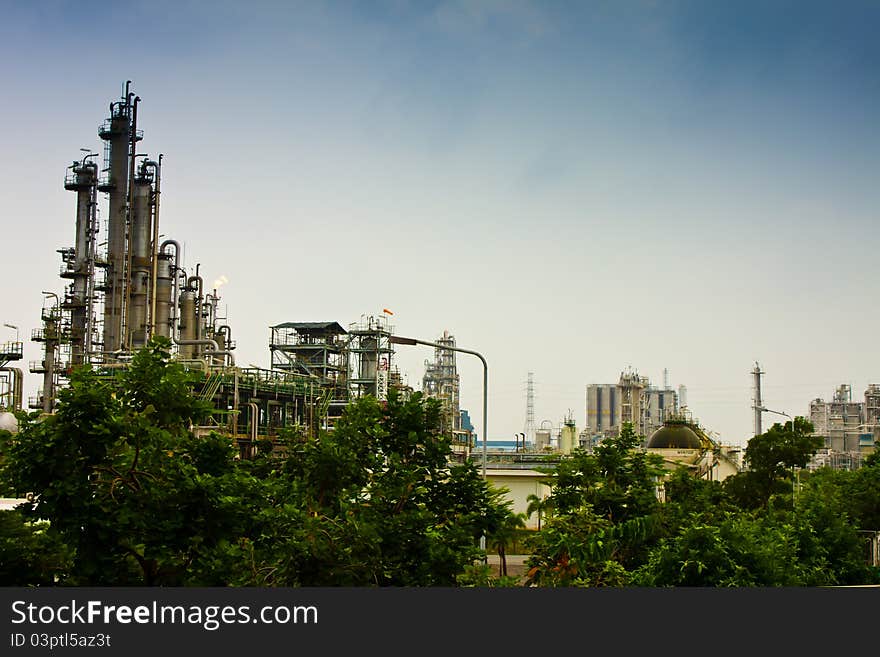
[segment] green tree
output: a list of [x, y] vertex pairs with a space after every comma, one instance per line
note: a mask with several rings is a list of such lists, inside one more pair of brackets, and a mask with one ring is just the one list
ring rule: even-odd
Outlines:
[[684, 524], [675, 536], [664, 539], [652, 550], [648, 560], [633, 577], [633, 583], [642, 586], [692, 586], [715, 587], [776, 586], [796, 586], [806, 584], [805, 569], [799, 558], [797, 530], [789, 523], [775, 522], [768, 516], [729, 512], [712, 523], [706, 523], [696, 516]]
[[[874, 583], [878, 574], [865, 564], [863, 538], [858, 533], [863, 509], [869, 516], [880, 501], [871, 491], [873, 479], [866, 469], [855, 472], [841, 472], [824, 469], [805, 477], [796, 505], [791, 505], [792, 493], [787, 466], [792, 460], [789, 456], [786, 465], [776, 470], [775, 487], [758, 483], [767, 479], [739, 476], [721, 483], [696, 479], [681, 470], [666, 481], [666, 501], [662, 513], [665, 537], [651, 551], [649, 559], [633, 576], [632, 583], [645, 586], [809, 586]], [[765, 471], [774, 464], [773, 458], [763, 461]], [[767, 447], [758, 441], [759, 452]], [[803, 450], [798, 457], [804, 463]]]
[[660, 505], [656, 493], [658, 483], [665, 473], [660, 457], [642, 450], [640, 437], [636, 435], [631, 424], [625, 424], [618, 436], [601, 442], [591, 453], [579, 449], [547, 473], [551, 492], [544, 505], [551, 510], [541, 530], [527, 540], [532, 553], [528, 561], [530, 583], [542, 585], [618, 586], [627, 583], [628, 571], [638, 565], [647, 553], [646, 547], [655, 536]]
[[525, 526], [526, 515], [521, 513], [514, 513], [511, 509], [513, 502], [502, 498], [508, 491], [504, 489], [492, 489], [493, 502], [500, 509], [506, 510], [505, 514], [500, 520], [495, 522], [495, 527], [488, 539], [488, 545], [496, 550], [499, 557], [499, 576], [508, 577], [507, 560], [507, 549], [521, 534]]
[[751, 438], [746, 446], [744, 461], [747, 467], [745, 471], [725, 480], [724, 487], [731, 499], [744, 509], [766, 507], [773, 496], [788, 494], [790, 500], [794, 486], [794, 469], [805, 467], [814, 453], [823, 445], [823, 438], [812, 435], [814, 425], [804, 418], [798, 417], [784, 425], [776, 423], [765, 433]]
[[54, 536], [47, 532], [48, 524], [44, 522], [33, 523], [26, 520], [17, 509], [0, 511], [0, 584], [7, 586], [43, 586], [55, 584], [57, 580], [62, 579], [69, 568], [70, 556], [68, 548]]
[[264, 472], [268, 503], [259, 511], [259, 529], [224, 554], [218, 549], [217, 558], [226, 561], [236, 584], [300, 586], [453, 586], [466, 568], [483, 555], [478, 546], [480, 537], [493, 535], [501, 529], [510, 513], [482, 478], [473, 463], [451, 464], [451, 439], [440, 432], [440, 405], [418, 393], [405, 400], [392, 391], [386, 403], [367, 396], [352, 403], [331, 432], [323, 432], [314, 440], [288, 440], [283, 457], [267, 453], [253, 465]]
[[186, 582], [189, 569], [205, 549], [238, 529], [240, 518], [234, 498], [239, 493], [233, 451], [229, 441], [218, 436], [196, 439], [188, 428], [209, 410], [190, 393], [191, 375], [178, 364], [170, 362], [170, 341], [159, 337], [134, 356], [131, 366], [110, 378], [84, 368], [73, 373], [69, 387], [61, 390], [56, 414], [26, 420], [16, 437], [4, 445], [3, 478], [17, 494], [34, 493], [33, 503], [22, 506], [26, 517], [50, 522], [45, 535], [70, 547], [73, 562], [60, 583], [83, 585], [142, 584], [176, 585]]
[[[417, 394], [406, 400], [392, 394], [386, 403], [368, 397], [352, 403], [334, 429], [311, 441], [292, 432], [279, 452], [266, 444], [254, 461], [239, 461], [229, 439], [216, 434], [196, 438], [190, 429], [209, 409], [191, 393], [194, 376], [170, 359], [170, 341], [158, 338], [134, 356], [131, 366], [110, 377], [83, 368], [73, 373], [70, 386], [62, 390], [55, 415], [26, 418], [18, 434], [0, 440], [0, 481], [11, 494], [35, 493], [34, 502], [22, 506], [25, 524], [8, 515], [3, 535], [31, 540], [54, 546], [70, 558], [50, 576], [53, 583], [80, 585], [455, 585], [458, 575], [483, 555], [478, 539], [501, 531], [510, 514], [471, 463], [451, 464], [451, 439], [439, 431], [440, 405]], [[36, 575], [27, 579], [46, 584], [50, 579]]]
[[864, 467], [855, 471], [842, 471], [823, 468], [810, 475], [805, 481], [798, 498], [798, 503], [793, 515], [801, 537], [800, 558], [818, 571], [817, 578], [832, 584], [864, 584], [880, 582], [880, 569], [870, 567], [866, 562], [865, 537], [860, 531], [875, 531], [880, 528], [877, 524], [880, 513], [880, 471], [875, 467]]
[[552, 500], [547, 497], [542, 498], [534, 494], [529, 494], [527, 497], [526, 519], [530, 518], [533, 514], [537, 513], [537, 530], [541, 531], [543, 518], [552, 508]]

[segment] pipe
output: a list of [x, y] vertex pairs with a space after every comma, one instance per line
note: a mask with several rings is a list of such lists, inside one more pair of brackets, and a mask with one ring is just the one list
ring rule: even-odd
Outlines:
[[213, 333], [216, 320], [216, 315], [217, 303], [219, 299], [216, 295], [216, 289], [212, 295], [212, 293], [206, 294], [206, 300], [207, 312], [205, 318], [204, 328], [210, 328]]
[[231, 329], [228, 325], [224, 324], [217, 328], [217, 333], [224, 335], [225, 343], [228, 349], [233, 349], [228, 345], [231, 345]]
[[13, 410], [21, 410], [23, 385], [23, 372], [20, 368], [6, 367], [0, 367], [0, 371], [13, 373], [13, 388], [10, 394], [11, 401]]
[[259, 407], [257, 403], [252, 401], [247, 404], [252, 409], [251, 420], [251, 438], [255, 443], [258, 438], [259, 411]]
[[83, 348], [85, 361], [90, 363], [93, 349], [93, 338], [95, 334], [94, 326], [95, 276], [96, 244], [96, 236], [98, 231], [97, 210], [98, 203], [97, 198], [98, 164], [94, 162], [85, 162], [90, 157], [97, 157], [97, 153], [86, 155], [83, 159], [84, 167], [92, 168], [94, 182], [90, 191], [89, 234], [87, 249], [87, 273], [86, 300], [87, 328]]
[[123, 346], [130, 348], [130, 329], [128, 325], [130, 309], [130, 297], [131, 287], [130, 283], [131, 269], [131, 259], [130, 230], [132, 221], [135, 165], [137, 140], [137, 110], [138, 104], [141, 100], [139, 96], [135, 96], [132, 108], [132, 117], [130, 125], [130, 146], [127, 215], [127, 222], [129, 238], [126, 242], [127, 262], [123, 277], [125, 291], [123, 309], [122, 324], [122, 342]]
[[[56, 350], [59, 344], [57, 335], [60, 318], [60, 300], [58, 294], [53, 292], [43, 291], [42, 294], [55, 299], [55, 311], [50, 315], [51, 319], [45, 319], [45, 344], [44, 361], [46, 369], [43, 378], [43, 412], [47, 414], [51, 413], [54, 405], [55, 387], [55, 370]], [[50, 338], [50, 329], [54, 336]]]
[[160, 253], [165, 253], [165, 247], [169, 245], [173, 245], [175, 250], [174, 259], [174, 264], [171, 269], [173, 280], [173, 297], [171, 301], [172, 320], [171, 331], [172, 337], [176, 342], [177, 336], [177, 324], [178, 320], [177, 313], [177, 309], [179, 289], [179, 278], [177, 274], [180, 269], [179, 263], [180, 255], [180, 244], [175, 240], [168, 239], [162, 242], [159, 248]]
[[179, 345], [205, 345], [213, 347], [210, 355], [224, 355], [228, 357], [229, 365], [233, 367], [235, 366], [235, 361], [234, 356], [229, 350], [220, 350], [217, 342], [212, 339], [179, 340], [178, 340], [175, 336], [174, 340], [174, 344]]
[[[187, 287], [190, 287], [193, 280], [198, 281], [196, 304], [196, 322], [195, 331], [196, 339], [201, 339], [202, 332], [201, 329], [201, 316], [203, 293], [203, 278], [198, 274], [188, 277], [187, 282]], [[198, 263], [196, 266], [198, 273]]]
[[151, 284], [149, 293], [150, 303], [150, 320], [148, 326], [148, 337], [152, 337], [155, 333], [156, 329], [156, 311], [157, 299], [156, 290], [158, 270], [158, 256], [159, 214], [161, 171], [161, 163], [163, 156], [160, 152], [157, 163], [151, 160], [144, 161], [144, 167], [149, 166], [153, 168], [155, 172], [153, 224]]

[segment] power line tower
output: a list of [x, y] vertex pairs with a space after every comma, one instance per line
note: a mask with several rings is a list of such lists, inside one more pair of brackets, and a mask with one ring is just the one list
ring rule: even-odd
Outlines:
[[524, 428], [525, 434], [525, 440], [527, 444], [534, 445], [536, 428], [535, 422], [534, 401], [534, 381], [532, 372], [528, 372], [527, 387], [526, 419]]

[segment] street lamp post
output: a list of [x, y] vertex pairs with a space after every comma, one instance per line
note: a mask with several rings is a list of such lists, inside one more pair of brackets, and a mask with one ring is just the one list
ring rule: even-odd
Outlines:
[[[793, 505], [796, 505], [797, 490], [799, 487], [799, 473], [795, 469], [794, 464], [792, 467], [792, 476], [793, 474], [792, 485], [793, 489], [792, 494]], [[794, 417], [784, 412], [772, 410], [762, 406], [759, 410], [763, 412], [768, 412], [788, 417], [791, 421], [791, 426], [792, 434], [794, 437], [795, 425]]]
[[479, 353], [475, 351], [433, 342], [425, 341], [413, 338], [391, 335], [390, 342], [394, 344], [413, 346], [416, 345], [422, 345], [470, 354], [478, 357], [482, 363], [483, 367], [483, 429], [482, 452], [482, 477], [485, 482], [486, 478], [487, 450], [487, 398], [488, 376], [488, 366], [484, 357]]
[[794, 418], [788, 414], [784, 412], [772, 410], [762, 406], [759, 410], [763, 412], [768, 412], [780, 415], [787, 417], [791, 420], [792, 424], [792, 429], [794, 429]]
[[12, 329], [16, 331], [16, 343], [20, 342], [19, 333], [19, 327], [15, 325], [4, 323], [3, 326]]

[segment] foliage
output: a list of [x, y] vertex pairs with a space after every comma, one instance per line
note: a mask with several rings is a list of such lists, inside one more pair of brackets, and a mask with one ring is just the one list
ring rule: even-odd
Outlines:
[[804, 468], [813, 454], [823, 445], [823, 438], [811, 435], [814, 425], [802, 417], [798, 417], [784, 426], [776, 423], [766, 432], [750, 439], [746, 448], [744, 458], [747, 470], [725, 480], [725, 488], [731, 498], [742, 508], [751, 509], [767, 506], [774, 495], [792, 494], [794, 483], [792, 477], [794, 468]]
[[622, 585], [627, 581], [627, 571], [638, 564], [646, 553], [644, 548], [655, 536], [659, 503], [656, 494], [657, 483], [664, 473], [660, 458], [639, 449], [640, 441], [631, 424], [625, 424], [618, 436], [601, 442], [591, 453], [577, 449], [570, 458], [561, 461], [549, 478], [552, 493], [542, 505], [549, 512], [541, 531], [530, 539], [529, 583], [539, 585], [583, 586]]
[[332, 432], [323, 433], [315, 441], [293, 441], [287, 445], [285, 458], [265, 457], [272, 465], [265, 484], [271, 492], [271, 503], [260, 513], [272, 515], [263, 523], [264, 531], [247, 544], [251, 568], [239, 572], [237, 583], [265, 585], [346, 586], [381, 585], [408, 586], [455, 585], [457, 576], [480, 556], [479, 537], [500, 531], [510, 514], [471, 463], [449, 465], [450, 439], [439, 432], [440, 404], [417, 393], [405, 400], [392, 392], [384, 404], [370, 397], [352, 402]]
[[[82, 369], [74, 372], [53, 416], [21, 414], [19, 434], [0, 433], [0, 487], [3, 495], [32, 498], [14, 511], [0, 512], [0, 584], [20, 586], [74, 585], [407, 586], [515, 586], [518, 578], [505, 576], [506, 552], [522, 530], [524, 515], [513, 513], [502, 489], [491, 488], [472, 463], [452, 464], [450, 439], [440, 431], [440, 404], [417, 393], [405, 399], [392, 393], [384, 403], [369, 397], [352, 402], [333, 430], [311, 438], [289, 431], [279, 447], [263, 441], [254, 460], [239, 460], [230, 439], [214, 434], [196, 437], [191, 430], [209, 409], [191, 393], [194, 376], [170, 359], [170, 342], [157, 338], [135, 356], [129, 368], [109, 374]], [[684, 470], [667, 475], [659, 458], [643, 451], [631, 425], [589, 453], [579, 450], [545, 473], [552, 492], [545, 500], [531, 495], [527, 514], [538, 512], [542, 527], [527, 538], [529, 585], [552, 586], [805, 586], [880, 583], [880, 573], [865, 564], [863, 531], [880, 529], [880, 458], [868, 458], [857, 472], [822, 470], [804, 476], [799, 490], [791, 479], [792, 468], [803, 467], [820, 443], [803, 417], [753, 438], [746, 450], [748, 470], [721, 483], [697, 479]], [[494, 578], [478, 545], [481, 538], [501, 556], [501, 575]], [[655, 491], [663, 479], [666, 501], [660, 504]]]
[[865, 536], [859, 531], [877, 531], [880, 527], [877, 523], [880, 512], [880, 471], [875, 467], [864, 467], [856, 471], [836, 471], [825, 468], [813, 473], [807, 480], [798, 495], [795, 513], [800, 531], [801, 559], [816, 563], [816, 568], [821, 567], [832, 584], [860, 584], [880, 581], [880, 569], [868, 567], [865, 560]]
[[534, 494], [529, 494], [527, 497], [526, 519], [530, 518], [533, 514], [537, 513], [537, 529], [540, 531], [542, 527], [542, 522], [543, 518], [552, 508], [553, 501], [549, 497], [541, 498]]
[[71, 565], [62, 582], [79, 585], [136, 584], [178, 584], [184, 581], [186, 570], [202, 549], [228, 531], [235, 518], [224, 501], [233, 471], [233, 454], [229, 442], [216, 437], [197, 441], [188, 430], [208, 409], [189, 393], [190, 374], [177, 364], [168, 362], [170, 342], [160, 337], [134, 356], [131, 366], [111, 381], [86, 368], [73, 372], [70, 386], [60, 391], [56, 414], [27, 420], [15, 439], [5, 443], [4, 478], [18, 494], [35, 493], [34, 503], [22, 506], [27, 518], [49, 520], [47, 535], [69, 546], [73, 555]]
[[488, 588], [508, 588], [520, 586], [519, 578], [514, 576], [505, 575], [493, 576], [491, 566], [484, 563], [477, 563], [466, 566], [463, 572], [457, 576], [456, 580], [457, 586], [471, 588], [475, 587]]
[[797, 542], [792, 525], [770, 523], [765, 519], [742, 514], [729, 514], [718, 524], [706, 524], [695, 518], [670, 539], [664, 539], [635, 577], [635, 582], [640, 585], [659, 586], [790, 586], [804, 583], [797, 557]]
[[851, 514], [863, 511], [869, 515], [880, 503], [880, 495], [872, 492], [870, 467], [853, 473], [825, 470], [811, 475], [798, 493], [790, 476], [790, 467], [804, 466], [819, 442], [807, 435], [813, 427], [800, 417], [796, 419], [794, 429], [778, 425], [749, 443], [748, 461], [752, 469], [720, 483], [692, 479], [681, 471], [666, 481], [667, 502], [662, 512], [667, 536], [652, 550], [647, 563], [634, 574], [633, 583], [652, 586], [807, 586], [867, 583], [877, 580], [877, 571], [865, 565], [864, 540], [856, 530], [862, 521]]
[[34, 502], [23, 506], [24, 523], [3, 528], [6, 534], [51, 544], [62, 557], [48, 579], [37, 563], [31, 582], [82, 585], [419, 585], [455, 585], [458, 575], [483, 554], [477, 543], [483, 535], [501, 535], [511, 515], [471, 463], [450, 465], [450, 439], [439, 432], [440, 405], [417, 394], [405, 400], [392, 395], [386, 403], [368, 397], [351, 404], [334, 430], [309, 441], [291, 432], [281, 452], [262, 448], [254, 461], [240, 461], [229, 439], [218, 435], [195, 437], [190, 429], [209, 409], [191, 394], [192, 375], [170, 359], [170, 342], [159, 337], [135, 355], [130, 366], [110, 378], [84, 368], [73, 373], [69, 387], [61, 390], [56, 414], [26, 419], [17, 435], [2, 441], [0, 480], [14, 494], [35, 493]]
[[58, 578], [63, 577], [69, 567], [70, 554], [67, 548], [57, 537], [47, 533], [47, 522], [36, 523], [28, 522], [17, 509], [0, 511], [0, 581], [6, 586], [37, 586], [54, 584]]
[[506, 556], [508, 547], [513, 544], [521, 533], [525, 526], [526, 515], [513, 513], [511, 509], [513, 501], [504, 499], [505, 494], [509, 492], [506, 488], [497, 488], [490, 491], [493, 504], [500, 510], [504, 510], [504, 515], [497, 521], [493, 530], [488, 537], [487, 547], [494, 548], [499, 556], [499, 569], [501, 577], [506, 577], [508, 573]]

